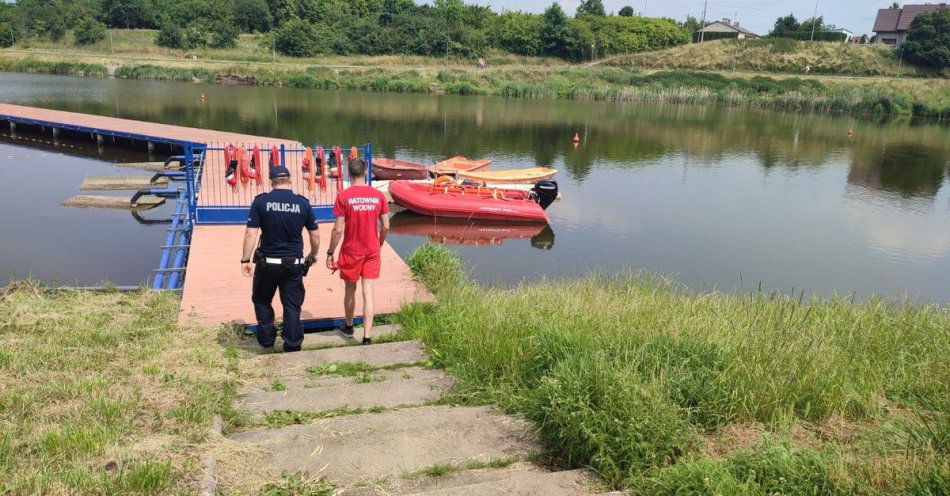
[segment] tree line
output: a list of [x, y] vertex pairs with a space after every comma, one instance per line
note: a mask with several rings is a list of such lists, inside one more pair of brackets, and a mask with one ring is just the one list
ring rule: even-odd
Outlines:
[[575, 60], [664, 48], [689, 42], [689, 28], [673, 20], [639, 17], [631, 6], [621, 9], [617, 15], [607, 13], [601, 0], [583, 0], [572, 17], [555, 2], [540, 15], [516, 11], [496, 12], [487, 7], [467, 4], [462, 0], [435, 0], [429, 5], [418, 5], [412, 0], [19, 0], [11, 4], [0, 2], [0, 44], [10, 45], [18, 38], [33, 37], [60, 40], [73, 28], [75, 44], [94, 44], [107, 35], [106, 28], [158, 28], [157, 45], [182, 49], [234, 47], [240, 33], [265, 33], [261, 43], [292, 56], [373, 54], [395, 54], [470, 57], [482, 56], [493, 49], [520, 55], [551, 56]]

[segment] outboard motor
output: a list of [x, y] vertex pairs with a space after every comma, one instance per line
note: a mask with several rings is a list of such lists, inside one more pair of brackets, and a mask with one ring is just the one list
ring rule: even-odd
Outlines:
[[531, 190], [541, 207], [546, 210], [557, 198], [559, 189], [556, 181], [548, 179], [549, 180], [542, 180], [537, 182]]

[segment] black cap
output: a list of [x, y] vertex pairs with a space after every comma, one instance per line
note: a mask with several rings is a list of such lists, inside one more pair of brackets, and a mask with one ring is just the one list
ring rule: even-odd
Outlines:
[[283, 166], [276, 166], [270, 168], [269, 176], [271, 180], [282, 178], [290, 178], [290, 170]]

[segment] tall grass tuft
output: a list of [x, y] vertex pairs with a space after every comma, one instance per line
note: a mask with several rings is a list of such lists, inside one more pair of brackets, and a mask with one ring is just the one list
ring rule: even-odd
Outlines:
[[40, 60], [28, 57], [23, 59], [4, 58], [0, 58], [0, 71], [29, 73], [78, 76], [107, 77], [108, 71], [104, 65], [98, 64], [79, 62], [57, 61], [52, 61]]
[[[436, 363], [457, 374], [460, 391], [474, 400], [519, 412], [534, 422], [546, 447], [570, 466], [592, 466], [614, 485], [660, 490], [667, 482], [700, 473], [734, 474], [722, 482], [738, 491], [794, 493], [809, 484], [818, 484], [820, 494], [836, 494], [863, 483], [842, 474], [836, 446], [809, 451], [807, 446], [769, 447], [730, 459], [727, 465], [705, 461], [704, 447], [710, 434], [732, 425], [759, 424], [778, 440], [793, 429], [839, 419], [857, 424], [882, 422], [899, 409], [924, 419], [934, 419], [934, 412], [948, 410], [941, 398], [950, 397], [950, 369], [943, 366], [950, 347], [950, 312], [947, 308], [876, 300], [856, 304], [843, 299], [803, 302], [792, 296], [776, 294], [695, 294], [663, 279], [636, 274], [594, 275], [577, 280], [525, 284], [512, 288], [483, 287], [459, 276], [459, 264], [445, 248], [425, 245], [408, 259], [413, 272], [437, 292], [437, 305], [407, 307], [400, 319], [409, 334], [426, 342]], [[927, 434], [946, 425], [932, 420], [916, 431], [925, 441], [913, 457], [922, 462], [935, 458], [945, 438]], [[752, 480], [750, 473], [767, 474], [771, 466], [779, 476]], [[681, 471], [668, 474], [657, 472], [671, 465]], [[907, 476], [892, 485], [906, 489]], [[680, 468], [680, 463], [699, 463], [694, 468]], [[776, 481], [782, 478], [790, 483], [784, 490]], [[906, 447], [894, 440], [893, 450]], [[801, 481], [787, 474], [803, 473]]]

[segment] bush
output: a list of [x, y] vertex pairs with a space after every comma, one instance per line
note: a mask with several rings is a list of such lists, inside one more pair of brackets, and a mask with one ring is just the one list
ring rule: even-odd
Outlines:
[[701, 37], [704, 43], [706, 42], [723, 39], [738, 39], [738, 32], [700, 32], [698, 31], [692, 34], [693, 42], [699, 42]]
[[938, 68], [950, 67], [950, 10], [944, 9], [930, 14], [921, 14], [914, 19], [909, 30], [907, 40], [902, 48], [908, 61], [920, 65]]
[[300, 19], [293, 19], [283, 24], [275, 33], [275, 44], [276, 50], [283, 54], [298, 57], [314, 56], [320, 53], [321, 41], [317, 32], [310, 23]]
[[12, 25], [8, 23], [0, 23], [0, 48], [5, 48], [9, 47], [13, 45], [15, 41], [15, 33]]
[[186, 49], [187, 45], [185, 32], [181, 27], [174, 23], [168, 22], [161, 27], [155, 41], [156, 45], [169, 48], [180, 49]]
[[87, 17], [82, 19], [78, 22], [74, 31], [75, 44], [79, 46], [85, 46], [94, 44], [103, 40], [107, 35], [107, 30], [106, 25], [91, 18]]

